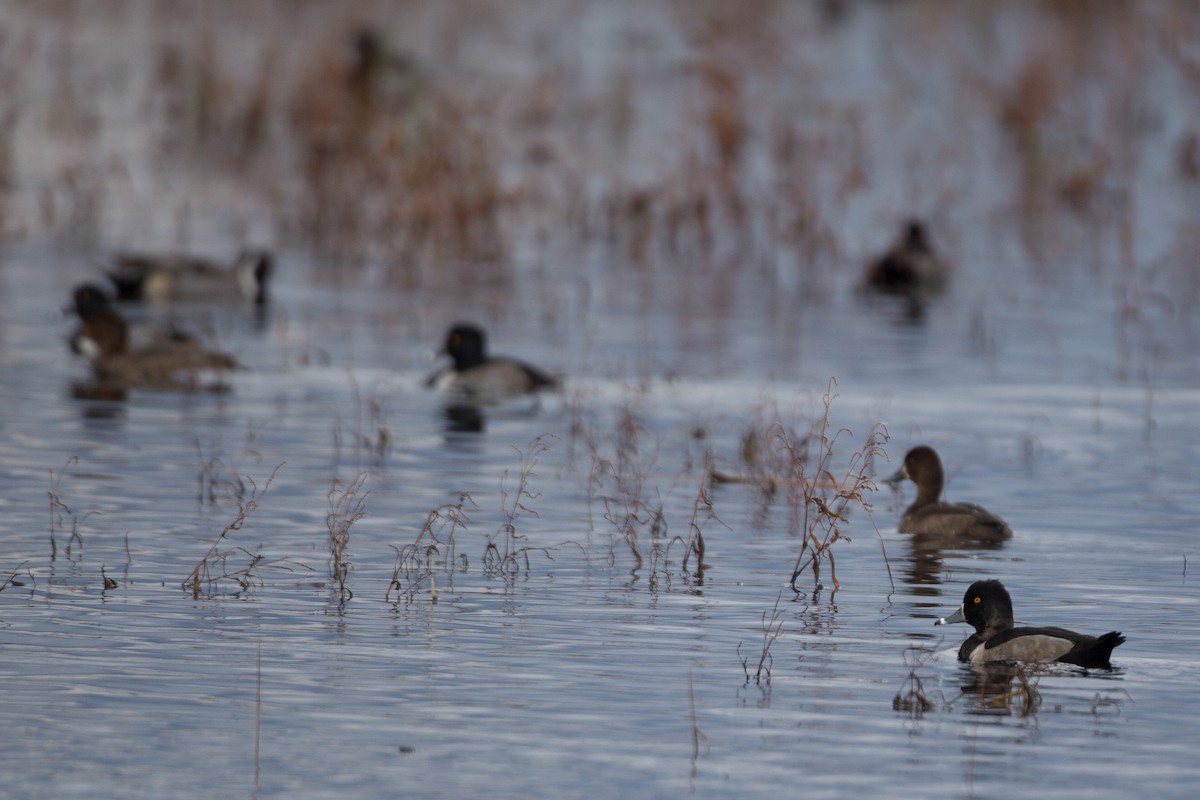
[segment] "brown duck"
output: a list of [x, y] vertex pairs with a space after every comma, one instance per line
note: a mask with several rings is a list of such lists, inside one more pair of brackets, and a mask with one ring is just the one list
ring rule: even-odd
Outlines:
[[863, 280], [863, 288], [882, 294], [902, 296], [917, 300], [943, 293], [948, 281], [950, 272], [949, 264], [935, 252], [930, 242], [925, 224], [919, 220], [911, 220], [905, 226], [899, 238], [885, 253], [870, 262]]
[[116, 310], [105, 293], [95, 285], [88, 284], [78, 287], [73, 294], [74, 310], [82, 323], [69, 340], [72, 350], [90, 358], [97, 381], [107, 385], [171, 389], [199, 389], [197, 373], [201, 371], [237, 369], [238, 365], [235, 359], [225, 353], [204, 348], [191, 335], [175, 330], [156, 332], [146, 344], [131, 348], [129, 324]]
[[901, 517], [898, 527], [899, 532], [928, 536], [945, 537], [950, 544], [957, 538], [974, 541], [1001, 540], [1011, 538], [1011, 530], [1005, 521], [976, 504], [947, 502], [941, 499], [944, 483], [944, 474], [940, 457], [932, 447], [921, 445], [909, 450], [900, 469], [886, 481], [895, 484], [907, 478], [917, 484], [917, 496]]

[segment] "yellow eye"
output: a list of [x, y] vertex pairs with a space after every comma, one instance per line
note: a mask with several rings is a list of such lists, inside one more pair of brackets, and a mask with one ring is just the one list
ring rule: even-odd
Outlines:
[[982, 598], [979, 596], [975, 596], [972, 601], [975, 605], [980, 603]]

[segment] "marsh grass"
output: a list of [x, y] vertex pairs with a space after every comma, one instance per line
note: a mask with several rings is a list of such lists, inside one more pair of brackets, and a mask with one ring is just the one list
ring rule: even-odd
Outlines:
[[770, 614], [763, 610], [758, 631], [761, 635], [760, 649], [753, 674], [749, 667], [749, 657], [742, 657], [740, 641], [736, 650], [741, 661], [747, 684], [752, 681], [759, 686], [770, 685], [773, 662], [772, 647], [781, 636], [783, 632], [782, 612], [780, 608], [782, 591], [777, 597]]
[[[350, 385], [353, 400], [354, 416], [353, 428], [348, 434], [351, 444], [353, 463], [357, 465], [365, 465], [377, 470], [384, 467], [393, 444], [393, 436], [387, 421], [386, 403], [374, 397], [364, 397], [358, 382], [352, 371], [347, 369], [347, 379]], [[347, 435], [340, 420], [333, 430], [335, 460], [340, 461], [342, 457], [344, 441]]]
[[551, 545], [532, 546], [525, 543], [528, 538], [517, 531], [517, 521], [524, 515], [539, 517], [538, 513], [530, 504], [541, 496], [530, 489], [530, 481], [540, 458], [551, 450], [546, 439], [557, 439], [549, 434], [544, 434], [535, 438], [524, 451], [516, 450], [520, 456], [520, 466], [515, 490], [510, 493], [508, 489], [509, 470], [504, 470], [500, 485], [501, 513], [504, 520], [497, 535], [488, 538], [483, 555], [484, 574], [489, 577], [500, 576], [510, 578], [523, 569], [526, 573], [530, 568], [530, 553], [538, 553], [552, 561], [554, 552], [566, 545], [574, 545], [586, 554], [586, 549], [577, 542], [564, 542]]
[[908, 672], [905, 682], [893, 698], [892, 705], [893, 709], [907, 714], [914, 718], [918, 718], [940, 706], [946, 705], [943, 697], [936, 704], [926, 689], [919, 671], [936, 653], [928, 647], [914, 645], [904, 649], [903, 656]]
[[876, 534], [890, 582], [894, 591], [894, 582], [883, 541], [874, 523], [865, 493], [876, 488], [872, 479], [874, 458], [882, 455], [887, 433], [881, 424], [872, 425], [861, 448], [847, 455], [840, 469], [834, 466], [836, 443], [841, 436], [851, 434], [847, 428], [831, 430], [830, 407], [836, 396], [833, 392], [837, 380], [831, 378], [822, 400], [822, 414], [813, 424], [812, 434], [798, 443], [781, 426], [776, 433], [777, 447], [787, 454], [793, 467], [793, 479], [789, 484], [788, 499], [792, 517], [792, 529], [802, 537], [801, 547], [788, 582], [798, 592], [796, 582], [806, 570], [811, 571], [814, 586], [820, 589], [822, 563], [827, 564], [834, 592], [839, 588], [833, 547], [841, 540], [850, 541], [846, 531], [849, 521], [846, 515], [851, 505], [862, 509]]
[[1123, 701], [1133, 702], [1133, 698], [1126, 689], [1118, 689], [1117, 692], [1124, 696], [1123, 698], [1110, 695], [1103, 695], [1098, 692], [1094, 695], [1091, 706], [1091, 712], [1094, 716], [1098, 716], [1101, 708], [1113, 708], [1116, 714], [1121, 714], [1121, 706]]
[[[651, 437], [639, 412], [630, 405], [619, 410], [611, 456], [603, 454], [597, 438], [590, 434], [585, 435], [591, 454], [591, 469], [589, 475], [589, 508], [597, 495], [604, 508], [603, 516], [626, 547], [634, 562], [631, 572], [636, 573], [645, 565], [644, 544], [649, 546], [648, 556], [658, 564], [660, 536], [666, 534], [666, 523], [661, 499], [656, 503], [645, 499], [647, 475], [658, 459], [658, 440], [649, 441]], [[610, 562], [615, 562], [616, 552], [610, 550]], [[642, 542], [641, 533], [647, 534], [648, 542]]]
[[206, 451], [198, 439], [193, 441], [200, 464], [196, 477], [197, 489], [197, 503], [203, 509], [216, 510], [221, 501], [227, 499], [237, 502], [245, 499], [248, 488], [246, 481], [242, 476], [242, 469], [247, 461], [256, 462], [260, 455], [256, 446], [257, 426], [252, 425], [247, 428], [246, 438], [242, 452], [227, 464], [225, 460], [226, 455], [221, 446], [220, 438], [215, 439]]
[[468, 561], [466, 554], [458, 554], [455, 536], [457, 531], [467, 529], [470, 523], [466, 510], [468, 505], [475, 507], [469, 494], [461, 493], [456, 503], [444, 505], [430, 511], [416, 539], [411, 543], [402, 547], [390, 545], [396, 556], [395, 566], [385, 596], [385, 602], [396, 604], [402, 601], [413, 603], [418, 593], [427, 589], [432, 602], [437, 603], [438, 597], [435, 575], [441, 569], [451, 576], [456, 568], [467, 569]]
[[366, 495], [362, 490], [367, 477], [367, 473], [361, 473], [348, 483], [336, 479], [327, 496], [329, 508], [326, 518], [328, 533], [327, 546], [329, 554], [328, 566], [331, 583], [340, 609], [354, 595], [346, 584], [352, 565], [349, 559], [350, 530], [354, 523], [366, 516], [365, 503]]
[[81, 547], [83, 543], [78, 530], [78, 516], [61, 500], [60, 493], [62, 481], [70, 468], [79, 462], [78, 456], [72, 456], [67, 461], [61, 471], [56, 474], [53, 469], [49, 469], [50, 487], [48, 492], [49, 508], [49, 527], [50, 561], [56, 561], [58, 550], [57, 534], [63, 527], [68, 519], [70, 531], [67, 542], [67, 558], [71, 558], [71, 548], [74, 543]]
[[503, 472], [500, 483], [501, 512], [504, 520], [497, 537], [488, 537], [483, 557], [485, 575], [510, 574], [523, 567], [529, 569], [528, 554], [531, 548], [521, 544], [527, 538], [517, 533], [517, 521], [523, 513], [537, 518], [538, 512], [527, 504], [538, 499], [539, 494], [530, 491], [529, 482], [540, 457], [549, 452], [550, 448], [545, 435], [534, 438], [525, 451], [516, 450], [520, 456], [520, 465], [515, 491], [510, 495], [508, 488], [509, 470]]
[[688, 527], [688, 537], [684, 544], [684, 552], [681, 562], [681, 568], [685, 573], [689, 573], [689, 564], [694, 560], [695, 568], [690, 574], [698, 585], [703, 583], [705, 569], [709, 566], [704, 562], [705, 544], [702, 529], [703, 522], [720, 521], [714, 510], [707, 488], [715, 459], [711, 453], [706, 453], [704, 476], [699, 483], [696, 497], [694, 501]]
[[[190, 574], [181, 584], [181, 588], [189, 592], [194, 600], [214, 596], [222, 592], [222, 586], [228, 582], [236, 588], [231, 591], [240, 594], [249, 594], [261, 589], [263, 585], [262, 571], [268, 569], [292, 572], [298, 569], [308, 570], [309, 568], [289, 558], [268, 559], [262, 552], [261, 544], [255, 551], [229, 543], [231, 535], [241, 531], [248, 519], [258, 508], [284, 462], [280, 462], [272, 471], [260, 490], [253, 478], [247, 476], [245, 481], [249, 486], [249, 497], [236, 497], [237, 513], [235, 518], [224, 527], [203, 557], [196, 564]], [[231, 562], [236, 556], [249, 559], [244, 566], [236, 566]]]

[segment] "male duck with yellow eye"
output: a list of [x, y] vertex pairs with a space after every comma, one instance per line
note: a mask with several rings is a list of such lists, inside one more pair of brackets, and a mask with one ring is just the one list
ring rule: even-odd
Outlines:
[[962, 606], [950, 616], [937, 620], [936, 625], [964, 622], [971, 624], [976, 630], [959, 648], [958, 660], [978, 665], [993, 662], [1047, 663], [1054, 662], [1070, 664], [1086, 668], [1112, 669], [1110, 658], [1113, 649], [1127, 641], [1121, 633], [1112, 631], [1097, 637], [1078, 633], [1058, 627], [1014, 627], [1011, 597], [998, 579], [974, 582], [966, 591]]
[[196, 388], [194, 375], [197, 371], [237, 369], [238, 363], [226, 353], [204, 349], [188, 334], [178, 331], [155, 331], [149, 341], [136, 347], [132, 345], [128, 323], [113, 307], [107, 295], [96, 286], [88, 284], [78, 287], [73, 294], [74, 310], [81, 320], [81, 326], [69, 339], [72, 350], [88, 357], [91, 361], [96, 378], [105, 384], [114, 386], [183, 389]]
[[900, 469], [885, 482], [895, 484], [907, 478], [917, 484], [917, 496], [903, 514], [898, 526], [898, 532], [946, 539], [949, 545], [957, 538], [976, 541], [1001, 541], [1011, 537], [1011, 530], [1004, 520], [976, 504], [942, 501], [941, 496], [944, 485], [944, 474], [940, 457], [932, 447], [921, 445], [909, 450]]
[[559, 387], [557, 379], [528, 364], [509, 357], [488, 355], [485, 332], [474, 324], [460, 323], [452, 327], [447, 335], [443, 352], [452, 359], [453, 364], [437, 372], [426, 381], [427, 386], [455, 392], [477, 402], [493, 402], [520, 395]]

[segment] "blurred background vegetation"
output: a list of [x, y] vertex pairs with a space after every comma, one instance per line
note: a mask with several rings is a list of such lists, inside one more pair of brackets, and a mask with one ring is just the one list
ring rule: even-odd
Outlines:
[[1133, 314], [1149, 300], [1192, 308], [1200, 291], [1200, 3], [1053, 0], [1016, 4], [926, 0], [790, 2], [457, 0], [437, 3], [331, 0], [163, 0], [153, 3], [40, 0], [3, 4], [0, 28], [0, 238], [59, 238], [96, 250], [161, 247], [230, 253], [247, 244], [311, 253], [329, 280], [375, 280], [402, 287], [508, 286], [522, 275], [542, 279], [584, 269], [611, 282], [698, 280], [706, 302], [721, 303], [731, 281], [751, 279], [794, 296], [820, 300], [847, 283], [910, 216], [929, 220], [935, 237], [963, 266], [984, 273], [983, 291], [1003, 292], [1015, 274], [1046, 281], [1063, 272], [1115, 276]]

